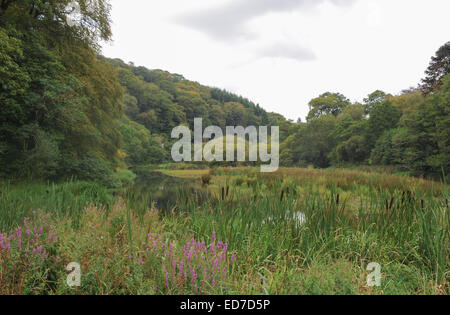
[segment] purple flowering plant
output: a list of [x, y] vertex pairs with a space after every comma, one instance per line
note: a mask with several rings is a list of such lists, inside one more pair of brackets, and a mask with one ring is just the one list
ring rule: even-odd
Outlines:
[[160, 274], [158, 287], [155, 287], [155, 292], [159, 292], [167, 294], [202, 294], [209, 293], [217, 289], [222, 289], [226, 287], [227, 276], [230, 269], [236, 258], [228, 253], [228, 243], [216, 240], [216, 234], [214, 231], [211, 239], [208, 243], [193, 238], [185, 243], [169, 242], [165, 242], [159, 234], [148, 234], [145, 241], [142, 242], [142, 247], [135, 261], [135, 265], [140, 265], [152, 271]]
[[[60, 258], [55, 255], [58, 238], [52, 228], [49, 224], [34, 222], [30, 217], [25, 217], [22, 224], [9, 231], [0, 231], [0, 294], [42, 293], [53, 288], [52, 279], [54, 276], [55, 265], [61, 263]], [[39, 222], [48, 222], [51, 214], [44, 214]], [[34, 210], [33, 214], [38, 213]]]

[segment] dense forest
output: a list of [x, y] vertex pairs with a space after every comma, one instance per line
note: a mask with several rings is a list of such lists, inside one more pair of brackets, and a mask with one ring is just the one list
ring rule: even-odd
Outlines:
[[450, 172], [450, 42], [443, 45], [432, 59], [424, 80], [417, 88], [411, 88], [396, 96], [377, 90], [360, 103], [351, 103], [343, 94], [327, 92], [309, 102], [310, 111], [306, 122], [293, 122], [276, 113], [269, 113], [247, 99], [217, 88], [208, 87], [162, 70], [152, 70], [101, 56], [99, 42], [111, 40], [110, 4], [102, 0], [88, 7], [86, 0], [78, 0], [80, 12], [74, 15], [68, 0], [0, 0], [0, 176], [8, 178], [58, 179], [74, 177], [85, 180], [99, 181], [112, 186], [116, 171], [133, 166], [170, 162], [171, 129], [179, 124], [192, 127], [194, 117], [202, 117], [205, 125], [229, 126], [240, 125], [244, 126], [255, 125], [280, 126], [280, 157], [282, 166], [311, 166], [321, 168], [352, 165], [393, 165], [399, 170], [413, 175], [438, 177]]

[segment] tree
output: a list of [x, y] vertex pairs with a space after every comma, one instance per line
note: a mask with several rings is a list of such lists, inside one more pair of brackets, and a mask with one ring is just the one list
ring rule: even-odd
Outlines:
[[386, 131], [377, 141], [374, 149], [372, 150], [370, 158], [373, 164], [378, 165], [395, 165], [401, 163], [401, 154], [402, 146], [399, 142], [397, 146], [394, 143], [394, 138], [398, 137], [404, 133], [404, 129], [399, 128]]
[[366, 141], [364, 137], [360, 135], [355, 135], [348, 140], [338, 145], [336, 149], [337, 158], [338, 162], [342, 162], [361, 163], [366, 159], [367, 155], [367, 145]]
[[343, 95], [339, 93], [333, 93], [327, 92], [310, 101], [309, 105], [310, 109], [307, 119], [308, 121], [319, 117], [332, 114], [330, 115], [338, 116], [343, 110], [346, 107], [350, 104], [350, 101]]
[[403, 143], [405, 147], [403, 163], [405, 167], [420, 174], [429, 174], [440, 175], [443, 168], [447, 176], [450, 172], [450, 74], [442, 78], [442, 87], [440, 92], [430, 96], [419, 106], [418, 110], [408, 117], [404, 123], [407, 129], [403, 136], [399, 141]]
[[126, 154], [125, 160], [127, 165], [134, 166], [153, 164], [161, 163], [168, 159], [168, 153], [162, 148], [162, 144], [152, 138], [147, 128], [125, 117], [120, 122], [119, 126], [124, 142], [123, 150]]
[[369, 147], [372, 148], [375, 146], [376, 142], [381, 135], [388, 130], [396, 128], [401, 116], [400, 110], [393, 106], [391, 101], [387, 100], [373, 109], [367, 124], [366, 137]]
[[225, 118], [227, 126], [243, 126], [247, 125], [248, 119], [247, 120], [248, 113], [246, 109], [243, 105], [243, 104], [236, 102], [228, 102], [224, 104], [224, 106]]
[[450, 73], [450, 42], [448, 42], [441, 47], [440, 47], [435, 56], [433, 56], [429, 66], [425, 73], [427, 74], [426, 78], [422, 80], [421, 91], [426, 95], [432, 94], [438, 92], [442, 85], [442, 80], [446, 75]]
[[65, 42], [72, 39], [77, 39], [84, 42], [88, 47], [97, 47], [98, 40], [110, 40], [112, 35], [110, 18], [111, 6], [107, 0], [1, 0], [0, 5], [0, 14], [1, 20], [6, 22], [13, 21], [16, 25], [20, 24], [26, 27], [38, 27], [41, 32], [45, 32], [51, 38], [55, 41]]
[[386, 100], [388, 96], [385, 92], [378, 90], [368, 95], [368, 97], [363, 100], [364, 102], [364, 107], [366, 115], [369, 115], [373, 108], [378, 105], [382, 103]]
[[333, 115], [329, 115], [313, 119], [306, 124], [295, 125], [295, 131], [281, 144], [281, 161], [283, 165], [297, 165], [304, 166], [313, 165], [316, 167], [324, 168], [330, 166], [330, 160], [329, 156], [335, 146], [335, 140], [333, 136], [336, 125], [336, 119]]
[[95, 1], [92, 6], [88, 6], [88, 1], [83, 0], [70, 2], [77, 4], [77, 10], [73, 11], [68, 5], [70, 1], [22, 0], [1, 0], [0, 6], [0, 101], [2, 108], [0, 115], [0, 163], [7, 166], [1, 170], [8, 175], [19, 177], [51, 178], [73, 176], [84, 178], [95, 176], [100, 181], [111, 175], [113, 168], [119, 164], [120, 160], [118, 153], [121, 143], [121, 138], [116, 122], [122, 115], [122, 101], [123, 91], [117, 80], [117, 73], [113, 67], [97, 58], [98, 39], [109, 40], [111, 36], [109, 18], [109, 5], [107, 1]]

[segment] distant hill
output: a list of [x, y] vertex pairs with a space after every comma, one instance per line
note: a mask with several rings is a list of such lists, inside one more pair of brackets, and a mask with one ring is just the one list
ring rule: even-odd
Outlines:
[[186, 79], [181, 75], [161, 70], [151, 70], [144, 67], [137, 67], [132, 64], [128, 64], [119, 59], [104, 59], [118, 69], [119, 82], [125, 88], [124, 107], [124, 112], [130, 119], [143, 125], [154, 134], [169, 134], [174, 127], [184, 124], [193, 128], [194, 117], [202, 117], [205, 125], [215, 125], [223, 128], [227, 126], [271, 125], [279, 119], [281, 115], [277, 115], [274, 122], [274, 116], [268, 113], [257, 104], [245, 98], [218, 88], [209, 87]]

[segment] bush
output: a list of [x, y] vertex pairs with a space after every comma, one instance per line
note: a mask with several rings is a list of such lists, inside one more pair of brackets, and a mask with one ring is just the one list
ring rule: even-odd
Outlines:
[[212, 177], [210, 176], [212, 175], [206, 174], [204, 175], [203, 175], [201, 179], [202, 179], [202, 184], [205, 185], [209, 185], [211, 181]]
[[108, 187], [120, 187], [121, 183], [118, 179], [114, 177], [114, 171], [109, 163], [96, 156], [92, 154], [86, 154], [84, 158], [79, 162], [75, 162], [71, 165], [67, 165], [67, 171], [79, 180], [97, 182]]
[[131, 171], [129, 170], [122, 170], [120, 169], [114, 173], [113, 178], [121, 183], [121, 186], [127, 186], [132, 185], [137, 175]]

